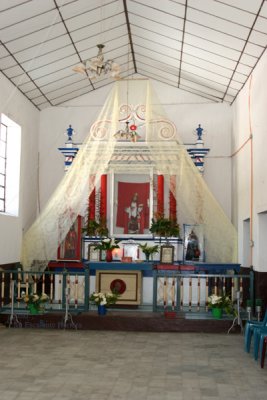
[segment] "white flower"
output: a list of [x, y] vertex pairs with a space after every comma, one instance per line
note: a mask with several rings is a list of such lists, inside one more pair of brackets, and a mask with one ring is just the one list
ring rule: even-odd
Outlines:
[[100, 305], [102, 306], [107, 304], [107, 302], [106, 298], [105, 298], [101, 300]]
[[39, 300], [39, 296], [36, 294], [34, 294], [32, 300], [33, 302], [37, 302]]
[[49, 298], [47, 294], [46, 293], [42, 293], [42, 295], [40, 297], [40, 301], [42, 302], [46, 302]]
[[221, 300], [221, 296], [218, 296], [214, 294], [212, 295], [208, 298], [209, 302], [213, 305], [218, 304]]

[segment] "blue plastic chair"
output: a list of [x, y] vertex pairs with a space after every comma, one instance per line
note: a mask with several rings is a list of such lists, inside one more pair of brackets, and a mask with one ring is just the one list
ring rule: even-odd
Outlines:
[[259, 349], [261, 346], [261, 352], [259, 353], [262, 353], [263, 341], [264, 339], [267, 335], [267, 327], [259, 327], [254, 329], [254, 359], [257, 360], [258, 360]]
[[258, 328], [262, 328], [267, 327], [267, 309], [266, 309], [264, 317], [262, 321], [247, 321], [246, 323], [244, 336], [245, 342], [245, 351], [249, 353], [250, 351], [251, 341], [254, 331], [254, 329]]
[[262, 333], [260, 339], [260, 362], [262, 369], [264, 366], [264, 361], [266, 350], [266, 343], [265, 346], [265, 351], [264, 348], [264, 342], [266, 342], [265, 338], [267, 338], [267, 331], [266, 333]]

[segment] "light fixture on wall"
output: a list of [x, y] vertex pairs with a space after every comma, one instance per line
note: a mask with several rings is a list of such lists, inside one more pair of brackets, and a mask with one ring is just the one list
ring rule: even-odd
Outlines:
[[115, 79], [120, 79], [120, 65], [111, 60], [104, 61], [103, 50], [105, 46], [102, 44], [97, 44], [98, 52], [97, 56], [90, 59], [84, 61], [80, 64], [73, 68], [73, 71], [84, 74], [87, 74], [90, 79], [95, 79], [103, 75], [108, 75]]

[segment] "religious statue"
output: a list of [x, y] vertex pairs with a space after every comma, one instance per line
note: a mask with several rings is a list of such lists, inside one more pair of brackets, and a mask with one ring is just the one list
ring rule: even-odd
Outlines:
[[76, 255], [77, 243], [78, 238], [77, 237], [77, 233], [75, 229], [75, 224], [73, 224], [70, 229], [70, 230], [67, 235], [64, 242], [64, 258], [67, 259], [75, 259]]
[[188, 242], [186, 251], [186, 255], [185, 259], [188, 260], [199, 260], [200, 255], [199, 242], [198, 238], [196, 234], [192, 228], [191, 232], [188, 237]]
[[70, 124], [68, 129], [67, 127], [66, 133], [67, 131], [68, 141], [72, 141], [72, 137], [74, 133], [74, 130]]
[[199, 124], [197, 129], [196, 127], [197, 137], [198, 135], [198, 140], [202, 140], [203, 128], [202, 129], [200, 124]]
[[140, 227], [143, 210], [143, 204], [139, 204], [138, 199], [138, 194], [134, 193], [129, 207], [126, 207], [125, 210], [128, 216], [128, 233], [135, 233], [133, 234], [139, 233], [143, 233], [140, 231]]

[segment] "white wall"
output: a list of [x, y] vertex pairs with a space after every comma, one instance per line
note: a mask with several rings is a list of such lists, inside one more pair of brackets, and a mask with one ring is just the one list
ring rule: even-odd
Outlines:
[[[161, 83], [153, 82], [153, 86], [168, 116], [176, 125], [178, 132], [184, 143], [195, 143], [196, 137], [195, 130], [200, 122], [203, 127], [205, 147], [211, 147], [206, 163], [204, 178], [214, 195], [220, 203], [227, 215], [231, 218], [231, 120], [232, 116], [230, 107], [224, 104], [216, 104], [198, 96], [173, 88]], [[64, 146], [66, 139], [64, 133], [70, 123], [78, 134], [73, 141], [82, 142], [101, 109], [112, 86], [110, 85], [71, 101], [59, 107], [49, 108], [41, 111], [40, 124], [40, 188], [41, 206], [43, 207], [59, 183], [64, 173], [64, 158], [56, 148]]]
[[[248, 249], [243, 248], [243, 240], [245, 233], [243, 230], [244, 225], [243, 221], [250, 218], [252, 225], [252, 238], [254, 245], [252, 249], [252, 256], [251, 263], [256, 270], [261, 271], [267, 271], [267, 258], [259, 253], [263, 251], [262, 240], [262, 235], [266, 236], [267, 229], [265, 225], [267, 222], [266, 218], [261, 219], [262, 215], [267, 212], [267, 196], [266, 159], [267, 137], [266, 133], [267, 121], [267, 114], [266, 110], [267, 102], [267, 90], [266, 92], [267, 80], [266, 74], [267, 66], [267, 54], [265, 53], [254, 70], [252, 76], [251, 81], [249, 80], [239, 95], [233, 106], [233, 152], [240, 150], [233, 158], [233, 181], [234, 185], [233, 190], [234, 220], [239, 232], [239, 255], [241, 263]], [[250, 121], [252, 130], [252, 158], [251, 155], [251, 141], [245, 142], [250, 136]], [[251, 166], [253, 173], [251, 180]], [[240, 147], [244, 144], [243, 148]]]
[[19, 261], [22, 236], [23, 229], [28, 227], [34, 220], [36, 216], [37, 192], [37, 170], [38, 148], [39, 112], [0, 72], [0, 112], [4, 114], [21, 126], [21, 158], [20, 191], [19, 216], [17, 217], [0, 214], [0, 232], [1, 237], [0, 244], [0, 265]]

